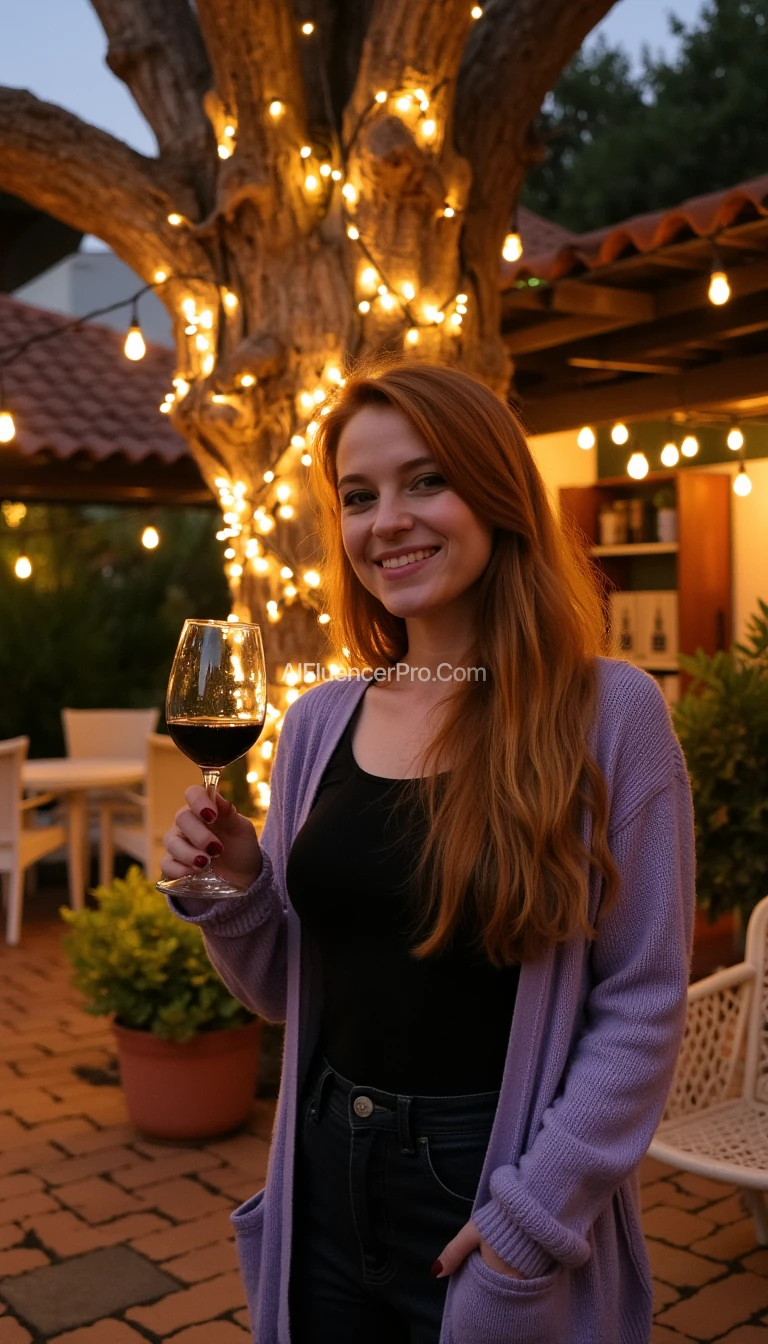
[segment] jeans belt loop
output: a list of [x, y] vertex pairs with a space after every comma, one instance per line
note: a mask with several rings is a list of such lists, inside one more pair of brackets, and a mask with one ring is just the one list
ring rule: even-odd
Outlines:
[[411, 1097], [397, 1096], [398, 1135], [402, 1154], [412, 1155], [415, 1151], [410, 1128], [410, 1117]]
[[310, 1115], [314, 1122], [318, 1122], [319, 1120], [324, 1088], [327, 1080], [333, 1075], [333, 1069], [329, 1064], [324, 1070], [317, 1081], [312, 1099], [310, 1110]]

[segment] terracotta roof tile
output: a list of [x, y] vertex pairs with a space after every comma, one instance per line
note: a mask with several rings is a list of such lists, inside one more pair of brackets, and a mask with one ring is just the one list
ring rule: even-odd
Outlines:
[[574, 272], [593, 269], [613, 262], [626, 253], [648, 253], [692, 234], [701, 237], [708, 237], [733, 224], [742, 216], [753, 217], [768, 216], [768, 175], [727, 189], [691, 199], [673, 208], [633, 217], [616, 225], [571, 238], [540, 249], [527, 248], [519, 262], [506, 264], [502, 288], [508, 288], [515, 280], [534, 276], [551, 282]]
[[[174, 368], [173, 351], [148, 343], [146, 357], [137, 363], [125, 359], [122, 334], [91, 322], [31, 346], [6, 369], [4, 378], [7, 400], [18, 421], [15, 443], [25, 456], [45, 451], [66, 459], [81, 451], [100, 461], [117, 453], [136, 462], [151, 455], [169, 463], [188, 455], [187, 445], [157, 408], [170, 387]], [[0, 360], [32, 336], [60, 332], [72, 319], [27, 305], [6, 295], [0, 295]]]

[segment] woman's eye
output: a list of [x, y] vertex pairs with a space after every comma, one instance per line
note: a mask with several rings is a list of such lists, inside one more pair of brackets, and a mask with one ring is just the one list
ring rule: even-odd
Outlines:
[[[351, 506], [353, 507], [364, 502], [366, 497], [370, 497], [372, 492], [366, 490], [360, 489], [351, 492], [342, 498], [342, 504], [344, 507]], [[428, 486], [441, 485], [445, 485], [445, 479], [440, 473], [430, 473], [419, 478], [413, 484], [414, 487], [424, 485]]]
[[359, 502], [359, 496], [371, 493], [361, 490], [351, 492], [343, 498], [342, 502], [343, 506], [353, 505]]
[[445, 478], [438, 473], [430, 473], [430, 474], [420, 478], [415, 484], [432, 484], [436, 483], [441, 484], [445, 484]]

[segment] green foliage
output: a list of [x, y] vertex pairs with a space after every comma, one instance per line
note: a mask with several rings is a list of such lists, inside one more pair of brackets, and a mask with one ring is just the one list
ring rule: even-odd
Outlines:
[[[183, 620], [187, 617], [225, 618], [230, 602], [215, 534], [217, 517], [212, 510], [190, 509], [138, 511], [115, 507], [30, 505], [23, 520], [10, 527], [13, 512], [4, 506], [0, 527], [0, 679], [4, 692], [0, 705], [0, 738], [28, 734], [31, 756], [58, 755], [64, 751], [59, 712], [63, 706], [86, 708], [133, 708], [164, 705], [167, 678]], [[162, 541], [155, 551], [146, 550], [140, 543], [141, 530], [150, 522], [158, 528]], [[33, 574], [26, 582], [14, 578], [13, 565], [19, 553], [30, 556]]]
[[671, 61], [644, 51], [640, 72], [634, 73], [624, 52], [599, 41], [578, 53], [545, 103], [536, 129], [548, 152], [546, 160], [530, 173], [522, 198], [524, 204], [578, 232], [602, 227], [639, 213], [671, 206], [692, 196], [721, 189], [766, 172], [767, 158], [764, 129], [768, 116], [768, 5], [765, 0], [710, 0], [690, 27], [670, 16], [670, 30], [679, 39], [679, 51]]
[[73, 984], [87, 997], [86, 1011], [94, 1015], [114, 1014], [116, 1022], [125, 1027], [149, 1031], [166, 1040], [184, 1043], [205, 1032], [242, 1025], [251, 1020], [253, 1015], [230, 994], [209, 961], [200, 928], [177, 919], [162, 896], [138, 866], [132, 866], [125, 878], [93, 891], [99, 908], [75, 911], [63, 906], [59, 912], [71, 929], [62, 942], [74, 968]]
[[768, 893], [768, 620], [768, 604], [760, 600], [759, 611], [750, 621], [746, 643], [708, 657], [700, 649], [694, 657], [680, 656], [680, 664], [695, 678], [674, 711], [674, 723], [685, 755], [692, 785], [696, 826], [698, 897], [712, 920], [733, 907], [741, 910], [744, 928], [754, 905]]

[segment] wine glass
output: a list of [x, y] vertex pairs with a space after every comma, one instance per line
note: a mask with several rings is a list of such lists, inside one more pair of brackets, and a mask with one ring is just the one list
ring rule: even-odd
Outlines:
[[[170, 674], [166, 700], [166, 720], [170, 736], [183, 753], [202, 769], [204, 784], [216, 810], [215, 795], [221, 771], [252, 748], [263, 729], [266, 715], [267, 693], [266, 667], [259, 625], [239, 622], [189, 619], [184, 623]], [[157, 888], [166, 894], [220, 899], [241, 896], [245, 891], [209, 872], [156, 882]]]

